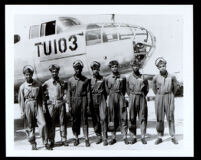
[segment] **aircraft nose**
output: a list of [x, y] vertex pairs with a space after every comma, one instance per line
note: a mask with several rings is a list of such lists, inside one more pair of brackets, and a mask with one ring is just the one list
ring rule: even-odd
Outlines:
[[14, 36], [14, 43], [16, 43], [20, 41], [20, 35], [16, 34]]
[[149, 33], [149, 34], [148, 38], [143, 40], [144, 41], [140, 40], [140, 41], [136, 39], [133, 42], [134, 58], [136, 58], [140, 61], [143, 66], [144, 64], [151, 56], [155, 48], [155, 44], [156, 38]]

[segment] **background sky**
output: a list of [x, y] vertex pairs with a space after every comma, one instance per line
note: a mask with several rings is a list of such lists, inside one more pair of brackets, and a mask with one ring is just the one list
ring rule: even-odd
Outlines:
[[[156, 74], [159, 72], [155, 66], [155, 59], [158, 57], [164, 57], [167, 61], [167, 68], [170, 73], [175, 73], [179, 80], [183, 80], [182, 60], [183, 56], [182, 57], [183, 50], [182, 52], [183, 44], [183, 20], [182, 16], [178, 15], [135, 15], [115, 14], [115, 22], [131, 24], [134, 25], [138, 25], [144, 27], [153, 33], [156, 38], [156, 48], [149, 61], [143, 69], [143, 73], [150, 74]], [[21, 35], [21, 40], [25, 40], [28, 39], [29, 33], [29, 26], [32, 25], [51, 20], [58, 16], [67, 16], [74, 17], [80, 20], [83, 24], [99, 22], [111, 22], [111, 14], [101, 14], [95, 15], [91, 14], [85, 15], [69, 15], [71, 14], [66, 15], [62, 14], [63, 15], [44, 15], [16, 15], [15, 18], [14, 32]]]

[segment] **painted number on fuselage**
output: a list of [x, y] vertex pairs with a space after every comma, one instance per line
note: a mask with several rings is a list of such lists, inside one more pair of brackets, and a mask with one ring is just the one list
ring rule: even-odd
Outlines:
[[45, 56], [48, 56], [52, 54], [52, 53], [57, 54], [60, 52], [61, 53], [65, 53], [69, 48], [71, 52], [72, 51], [75, 51], [78, 47], [77, 41], [77, 37], [74, 35], [70, 36], [67, 40], [66, 38], [61, 38], [57, 40], [57, 39], [41, 42], [35, 43], [35, 45], [37, 48], [37, 53], [38, 57], [41, 57], [41, 55], [43, 52]]
[[77, 37], [75, 36], [70, 36], [69, 39], [70, 42], [72, 42], [73, 46], [69, 46], [69, 47], [72, 51], [76, 50], [78, 46], [77, 43]]

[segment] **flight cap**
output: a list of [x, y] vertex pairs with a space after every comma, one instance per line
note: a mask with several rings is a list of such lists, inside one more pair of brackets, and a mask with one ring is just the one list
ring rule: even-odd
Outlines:
[[80, 60], [76, 60], [73, 64], [74, 69], [75, 67], [79, 67], [83, 68], [84, 66], [82, 61]]
[[25, 72], [34, 73], [34, 69], [31, 65], [27, 65], [23, 67], [23, 74], [27, 73]]
[[119, 64], [117, 60], [113, 60], [109, 62], [109, 65], [110, 69], [113, 65], [117, 65], [118, 67]]
[[60, 66], [56, 64], [51, 64], [49, 67], [50, 72], [53, 72], [51, 71], [55, 70], [59, 71], [60, 70]]
[[96, 61], [93, 61], [90, 65], [91, 69], [99, 69], [100, 67], [100, 63]]
[[141, 67], [141, 63], [138, 59], [135, 59], [131, 62], [130, 63], [131, 66], [136, 66]]
[[167, 63], [167, 61], [162, 57], [160, 57], [156, 59], [155, 64], [157, 67], [161, 64], [162, 64], [162, 63], [166, 65]]

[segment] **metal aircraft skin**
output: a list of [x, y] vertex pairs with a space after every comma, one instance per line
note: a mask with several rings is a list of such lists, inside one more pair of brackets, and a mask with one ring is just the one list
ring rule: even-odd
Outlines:
[[142, 27], [112, 22], [110, 23], [99, 23], [81, 24], [77, 19], [70, 17], [60, 17], [48, 21], [30, 26], [29, 31], [29, 39], [21, 40], [19, 35], [15, 35], [14, 39], [15, 43], [14, 56], [14, 81], [15, 95], [17, 94], [19, 87], [24, 82], [24, 77], [22, 70], [25, 65], [32, 65], [34, 68], [34, 78], [42, 82], [52, 77], [48, 69], [50, 64], [58, 64], [60, 67], [60, 71], [59, 75], [61, 79], [67, 81], [74, 73], [72, 65], [74, 61], [80, 59], [84, 64], [83, 73], [86, 77], [91, 75], [90, 63], [95, 60], [101, 63], [101, 74], [107, 76], [110, 72], [108, 65], [109, 61], [114, 60], [119, 61], [121, 73], [126, 73], [131, 71], [130, 63], [134, 58], [138, 58], [142, 63], [142, 67], [147, 63], [155, 48], [156, 38], [150, 31]]

